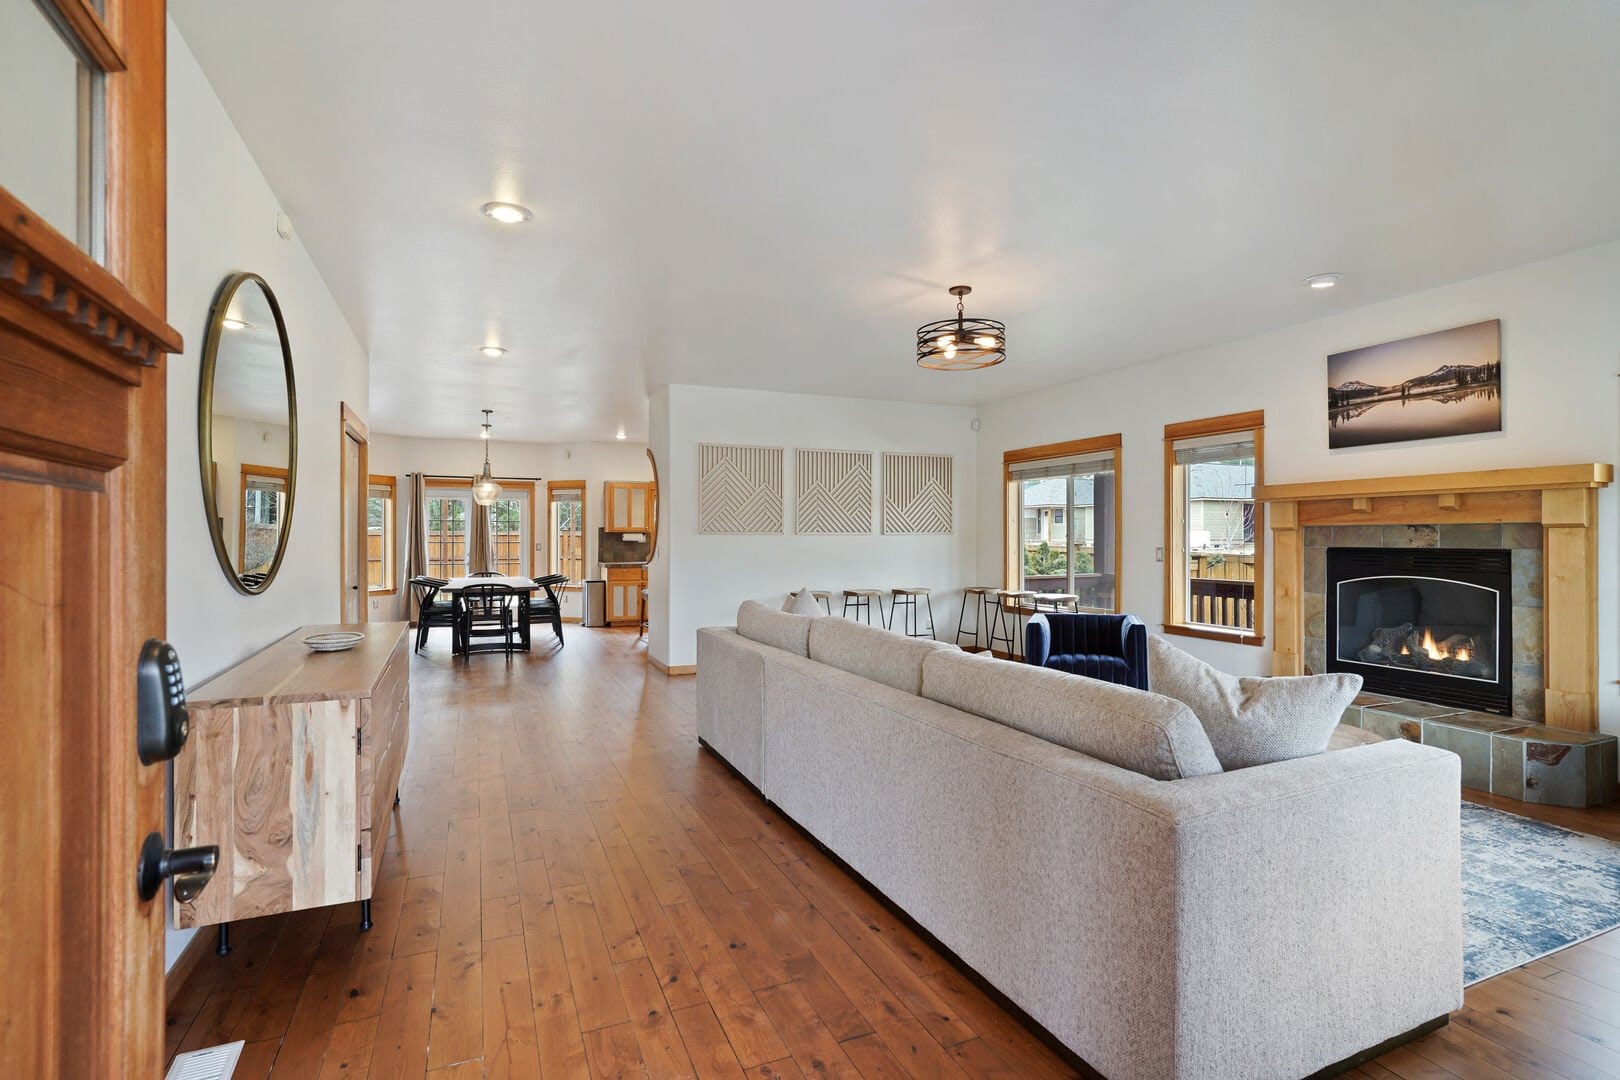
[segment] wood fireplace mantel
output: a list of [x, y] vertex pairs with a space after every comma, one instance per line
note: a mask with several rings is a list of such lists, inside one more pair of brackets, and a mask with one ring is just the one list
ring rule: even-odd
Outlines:
[[1613, 482], [1611, 464], [1584, 464], [1265, 485], [1255, 488], [1255, 501], [1266, 504], [1273, 545], [1273, 675], [1295, 675], [1303, 673], [1303, 527], [1323, 525], [1529, 522], [1543, 528], [1545, 723], [1579, 732], [1597, 730], [1597, 490]]

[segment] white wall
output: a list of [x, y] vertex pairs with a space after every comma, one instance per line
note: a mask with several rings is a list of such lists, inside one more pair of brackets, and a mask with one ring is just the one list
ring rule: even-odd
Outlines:
[[[347, 401], [365, 416], [368, 384], [368, 357], [300, 242], [280, 240], [274, 229], [278, 203], [172, 20], [168, 31], [168, 316], [185, 338], [185, 351], [168, 359], [167, 597], [169, 638], [179, 652], [188, 684], [195, 686], [300, 625], [337, 621], [339, 610], [339, 402]], [[234, 591], [217, 564], [206, 521], [200, 484], [196, 425], [200, 360], [212, 300], [223, 279], [241, 269], [260, 273], [277, 294], [287, 325], [295, 369], [300, 428], [298, 472], [288, 549], [277, 577], [265, 594], [248, 598]], [[171, 965], [192, 932], [169, 931], [168, 960]]]
[[[1620, 456], [1620, 383], [1620, 244], [1609, 244], [1252, 337], [1074, 381], [1045, 391], [983, 406], [979, 456], [978, 568], [987, 582], [999, 577], [1001, 553], [1001, 455], [1005, 449], [1117, 432], [1124, 433], [1124, 609], [1139, 614], [1155, 629], [1163, 623], [1163, 569], [1153, 551], [1163, 545], [1162, 440], [1164, 423], [1260, 408], [1266, 410], [1266, 481], [1283, 482], [1586, 462], [1614, 463]], [[1502, 319], [1503, 432], [1330, 452], [1327, 447], [1325, 356], [1331, 353], [1492, 318]], [[1603, 731], [1620, 732], [1617, 612], [1620, 608], [1620, 532], [1616, 531], [1616, 491], [1600, 493], [1600, 706]], [[1269, 649], [1181, 638], [1177, 643], [1232, 672], [1261, 674], [1269, 668]]]
[[[540, 522], [545, 522], [546, 480], [585, 480], [586, 509], [586, 574], [597, 577], [597, 529], [604, 524], [603, 482], [652, 480], [645, 444], [615, 441], [562, 444], [504, 442], [497, 436], [490, 444], [491, 464], [497, 477], [540, 478], [536, 493]], [[372, 433], [368, 469], [371, 474], [396, 476], [398, 498], [396, 535], [398, 539], [397, 563], [403, 581], [407, 564], [410, 490], [408, 473], [421, 472], [431, 475], [470, 476], [481, 471], [484, 452], [483, 439], [458, 440], [430, 439]], [[371, 619], [404, 619], [404, 590], [391, 597], [372, 597]], [[581, 593], [571, 589], [562, 595], [565, 617], [580, 617]], [[539, 554], [542, 559], [550, 559], [548, 543]]]
[[[974, 574], [974, 525], [978, 491], [975, 460], [974, 408], [678, 385], [658, 389], [651, 397], [650, 429], [664, 487], [660, 548], [649, 572], [650, 654], [662, 664], [679, 667], [695, 663], [696, 631], [701, 626], [734, 624], [738, 603], [749, 598], [780, 604], [789, 591], [804, 586], [835, 591], [850, 587], [932, 587], [934, 613], [942, 639], [955, 627], [961, 589]], [[881, 460], [874, 461], [874, 532], [867, 536], [818, 536], [794, 534], [793, 449], [799, 448], [924, 452], [954, 456], [954, 532], [948, 536], [883, 535], [878, 514]], [[697, 532], [698, 444], [706, 442], [783, 447], [785, 532], [779, 535], [704, 535]]]

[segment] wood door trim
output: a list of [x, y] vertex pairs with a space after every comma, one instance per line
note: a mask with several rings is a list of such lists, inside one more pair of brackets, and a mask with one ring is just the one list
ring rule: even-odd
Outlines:
[[[182, 351], [182, 337], [103, 267], [63, 235], [37, 217], [7, 190], [0, 186], [0, 291], [23, 301], [42, 321], [65, 328], [95, 347], [101, 358], [75, 353], [76, 358], [111, 373], [133, 364], [145, 367], [156, 366], [164, 354]], [[138, 372], [120, 374], [125, 382], [138, 383]]]
[[345, 432], [353, 430], [357, 436], [357, 440], [363, 443], [369, 442], [369, 429], [367, 424], [353, 408], [346, 402], [340, 402], [341, 416]]
[[[341, 511], [346, 455], [343, 440], [352, 438], [357, 442], [358, 454], [356, 483], [357, 491], [357, 505], [352, 507], [357, 535], [353, 540], [361, 565], [355, 569], [362, 585], [365, 577], [364, 560], [367, 513], [369, 494], [369, 437], [367, 424], [347, 402], [340, 402], [340, 506], [339, 525], [340, 599], [339, 616], [341, 620], [350, 592], [345, 579], [349, 569], [345, 559], [344, 515]], [[369, 622], [369, 591], [361, 587], [357, 623]]]

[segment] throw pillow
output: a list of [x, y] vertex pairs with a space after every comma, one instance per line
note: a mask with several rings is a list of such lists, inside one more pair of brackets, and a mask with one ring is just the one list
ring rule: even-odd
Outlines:
[[790, 593], [782, 608], [784, 612], [803, 615], [816, 616], [821, 616], [826, 613], [807, 586], [794, 593]]
[[1343, 672], [1301, 677], [1241, 677], [1222, 672], [1156, 635], [1149, 640], [1149, 683], [1153, 692], [1175, 698], [1188, 706], [1201, 722], [1224, 770], [1231, 770], [1323, 753], [1345, 710], [1362, 687], [1361, 676]]

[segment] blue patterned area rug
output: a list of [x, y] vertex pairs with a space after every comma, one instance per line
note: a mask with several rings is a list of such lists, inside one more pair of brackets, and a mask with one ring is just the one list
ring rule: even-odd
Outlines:
[[1468, 986], [1620, 925], [1620, 844], [1541, 823], [1464, 801], [1461, 806], [1462, 892], [1465, 935], [1464, 976]]

